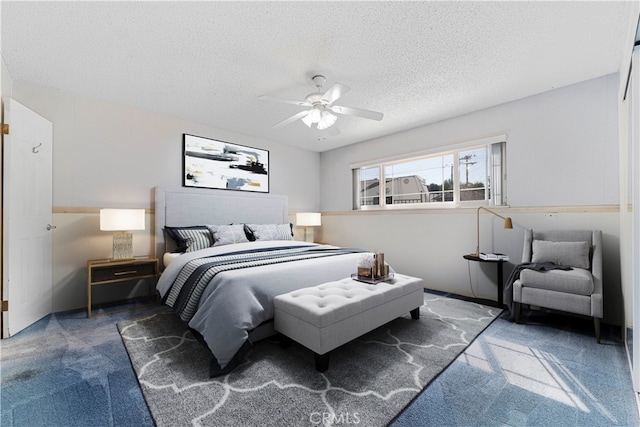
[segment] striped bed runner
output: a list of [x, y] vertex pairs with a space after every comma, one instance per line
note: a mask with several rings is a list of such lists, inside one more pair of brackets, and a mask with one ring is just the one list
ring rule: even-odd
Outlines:
[[338, 248], [327, 246], [315, 246], [311, 247], [290, 247], [238, 252], [224, 255], [205, 257], [191, 260], [185, 264], [165, 298], [164, 302], [171, 307], [183, 321], [189, 321], [194, 315], [199, 304], [200, 298], [210, 281], [220, 272], [287, 262], [352, 253], [364, 252], [363, 250], [351, 248]]

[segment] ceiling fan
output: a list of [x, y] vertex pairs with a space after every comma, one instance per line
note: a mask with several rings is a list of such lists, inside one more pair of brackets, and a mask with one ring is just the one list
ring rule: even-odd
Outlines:
[[321, 89], [327, 79], [321, 75], [314, 75], [311, 80], [317, 88], [317, 92], [307, 95], [303, 101], [288, 100], [269, 96], [261, 96], [257, 98], [264, 101], [272, 101], [296, 105], [309, 108], [294, 115], [274, 125], [273, 128], [279, 129], [292, 123], [300, 119], [310, 128], [314, 127], [320, 130], [327, 129], [336, 122], [337, 118], [333, 113], [344, 115], [353, 116], [380, 121], [383, 117], [383, 113], [356, 108], [334, 105], [332, 104], [351, 89], [342, 83], [336, 83], [325, 92], [323, 93]]

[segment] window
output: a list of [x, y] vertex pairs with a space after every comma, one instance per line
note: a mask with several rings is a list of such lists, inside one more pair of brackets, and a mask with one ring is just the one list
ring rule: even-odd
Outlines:
[[359, 170], [360, 192], [360, 203], [364, 206], [379, 205], [379, 167], [373, 167], [369, 168], [364, 168]]
[[[409, 205], [415, 207], [434, 204], [449, 205], [503, 205], [507, 202], [504, 191], [506, 180], [505, 157], [505, 136], [467, 143], [446, 151], [424, 153], [402, 158], [384, 160], [371, 164], [352, 166], [354, 179], [354, 209], [385, 208], [405, 206]], [[384, 180], [383, 189], [379, 184]]]

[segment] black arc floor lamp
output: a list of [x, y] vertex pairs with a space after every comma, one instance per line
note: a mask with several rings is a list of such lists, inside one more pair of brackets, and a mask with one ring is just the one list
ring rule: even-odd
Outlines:
[[495, 212], [485, 207], [482, 206], [477, 209], [476, 227], [477, 235], [477, 241], [476, 252], [471, 256], [479, 257], [480, 251], [480, 235], [479, 220], [480, 210], [484, 210], [504, 220], [504, 229], [513, 229], [513, 226], [511, 218], [502, 216]]

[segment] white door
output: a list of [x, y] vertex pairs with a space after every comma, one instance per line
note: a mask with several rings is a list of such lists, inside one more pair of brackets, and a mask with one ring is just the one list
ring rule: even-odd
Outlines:
[[8, 302], [8, 311], [3, 313], [3, 338], [10, 337], [51, 312], [52, 306], [52, 235], [51, 231], [52, 205], [52, 123], [10, 98], [5, 100], [5, 122], [9, 124], [9, 134], [4, 136], [3, 197], [3, 299]]

